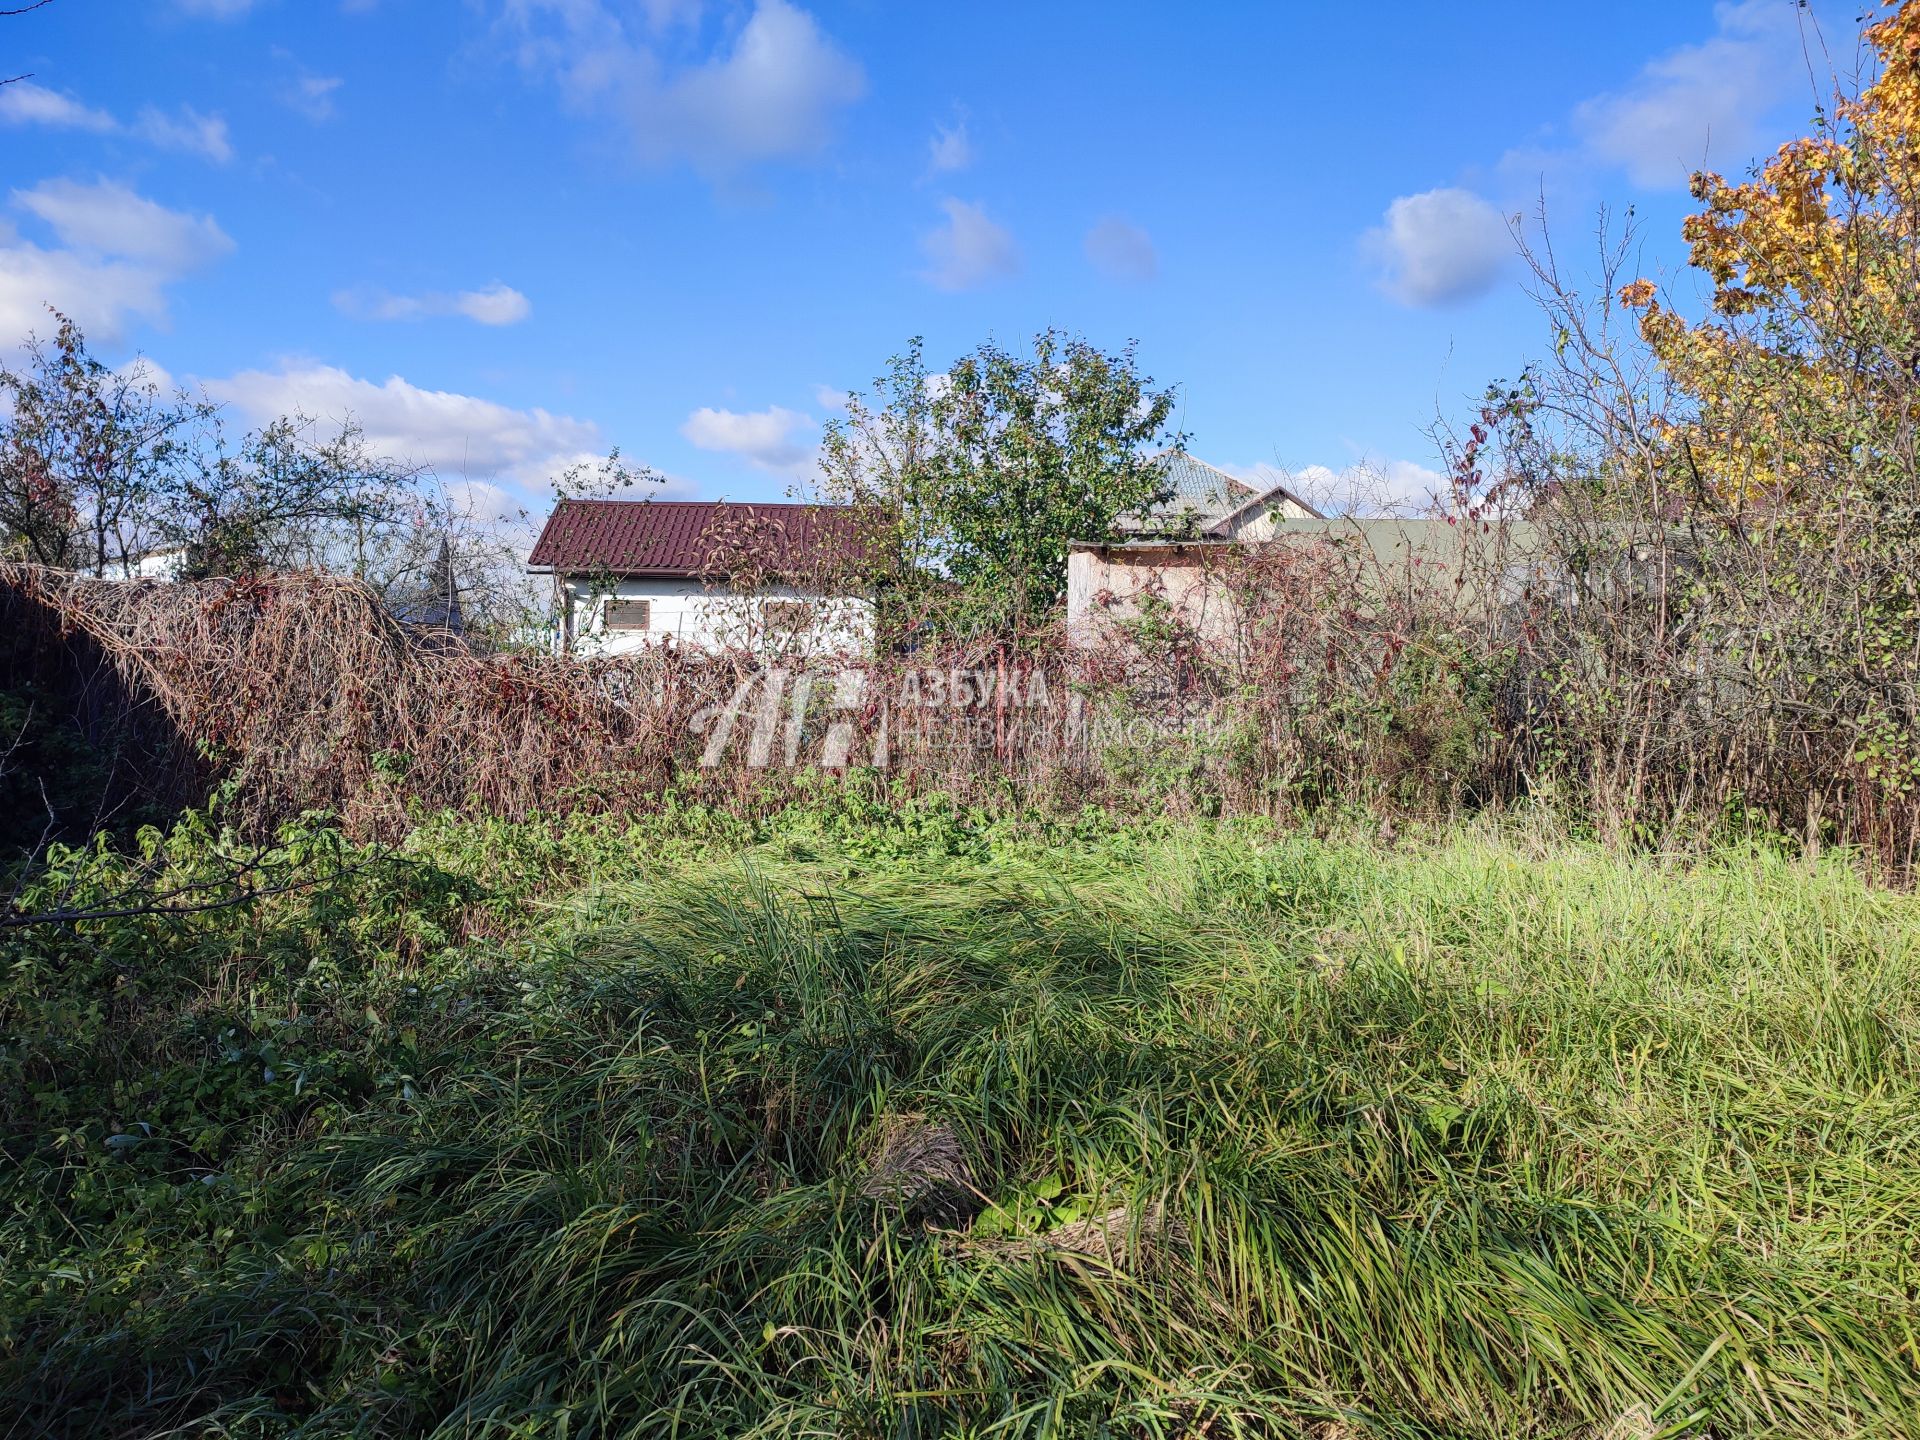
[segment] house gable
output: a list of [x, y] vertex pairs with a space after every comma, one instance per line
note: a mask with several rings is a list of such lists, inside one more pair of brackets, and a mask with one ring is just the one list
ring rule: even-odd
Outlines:
[[1317, 518], [1318, 512], [1284, 483], [1261, 488], [1180, 450], [1169, 450], [1154, 458], [1161, 464], [1166, 499], [1150, 508], [1119, 517], [1115, 528], [1124, 535], [1143, 537], [1268, 539], [1273, 519]]

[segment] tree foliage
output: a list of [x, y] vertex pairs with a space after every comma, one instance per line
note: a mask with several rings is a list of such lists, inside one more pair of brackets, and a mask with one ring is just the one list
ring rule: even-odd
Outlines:
[[937, 374], [928, 370], [918, 338], [892, 363], [868, 396], [850, 396], [846, 418], [830, 424], [823, 448], [823, 488], [830, 498], [867, 506], [884, 532], [878, 544], [891, 558], [901, 594], [923, 601], [941, 590], [957, 596], [966, 622], [989, 625], [1032, 623], [1050, 612], [1064, 595], [1067, 546], [1073, 541], [1112, 539], [1118, 518], [1165, 497], [1162, 468], [1153, 452], [1181, 440], [1169, 427], [1174, 397], [1140, 372], [1133, 345], [1109, 354], [1081, 338], [1050, 329], [1036, 336], [1030, 354], [1019, 354], [988, 342]]
[[1620, 289], [1622, 303], [1642, 311], [1641, 332], [1683, 404], [1654, 420], [1669, 461], [1710, 492], [1738, 506], [1805, 517], [1837, 499], [1864, 502], [1888, 518], [1912, 519], [1915, 423], [1920, 417], [1920, 56], [1920, 6], [1907, 4], [1865, 33], [1879, 61], [1879, 78], [1856, 97], [1840, 100], [1811, 136], [1787, 143], [1745, 183], [1731, 183], [1710, 171], [1694, 175], [1691, 192], [1705, 207], [1683, 225], [1693, 266], [1712, 281], [1711, 314], [1692, 323], [1663, 301], [1652, 282], [1641, 279]]
[[1605, 247], [1597, 299], [1561, 269], [1549, 245], [1532, 248], [1537, 291], [1554, 323], [1554, 351], [1513, 386], [1496, 386], [1451, 455], [1460, 518], [1485, 523], [1521, 513], [1536, 523], [1562, 591], [1529, 622], [1511, 691], [1527, 716], [1517, 752], [1536, 773], [1578, 755], [1602, 809], [1622, 817], [1704, 810], [1870, 847], [1902, 866], [1920, 855], [1920, 115], [1920, 4], [1890, 5], [1867, 31], [1872, 79], [1820, 108], [1811, 134], [1787, 143], [1740, 182], [1701, 172], [1691, 182], [1700, 209], [1683, 223], [1693, 279], [1706, 282], [1707, 304], [1699, 307], [1627, 269], [1632, 233]]
[[51, 342], [32, 339], [20, 368], [0, 362], [0, 396], [6, 413], [0, 420], [0, 543], [10, 557], [102, 575], [121, 572], [156, 541], [193, 425], [211, 415], [211, 408], [182, 396], [166, 396], [143, 366], [112, 370], [88, 354], [79, 327], [62, 315]]
[[1889, 798], [1904, 799], [1920, 782], [1916, 686], [1920, 675], [1920, 460], [1915, 443], [1920, 414], [1920, 4], [1906, 3], [1866, 30], [1878, 77], [1857, 95], [1840, 98], [1812, 135], [1784, 145], [1743, 184], [1701, 172], [1691, 190], [1705, 207], [1684, 224], [1692, 264], [1713, 283], [1710, 314], [1689, 322], [1643, 280], [1621, 288], [1620, 300], [1641, 313], [1641, 333], [1671, 390], [1673, 403], [1651, 418], [1649, 444], [1691, 509], [1721, 520], [1697, 589], [1710, 611], [1719, 643], [1776, 697], [1838, 720], [1853, 735], [1850, 756]]
[[281, 417], [229, 448], [216, 430], [209, 444], [195, 449], [174, 474], [156, 519], [164, 539], [184, 552], [185, 573], [193, 578], [293, 569], [347, 569], [366, 578], [421, 514], [413, 488], [418, 472], [373, 452], [358, 427], [348, 421], [330, 434], [300, 417]]
[[[367, 582], [404, 615], [419, 612], [424, 594], [433, 590], [435, 614], [457, 605], [468, 624], [503, 640], [528, 634], [545, 601], [526, 581], [518, 539], [527, 517], [489, 513], [474, 487], [441, 484], [431, 473], [384, 454], [350, 418], [331, 426], [295, 413], [235, 436], [215, 405], [184, 391], [168, 391], [141, 361], [112, 369], [90, 355], [78, 325], [60, 315], [51, 341], [30, 341], [19, 364], [0, 363], [0, 556], [114, 579], [139, 573], [143, 560], [165, 556], [165, 573], [194, 578], [302, 570], [349, 574]], [[621, 462], [617, 453], [598, 465], [577, 465], [555, 482], [561, 494], [609, 493], [657, 476]]]

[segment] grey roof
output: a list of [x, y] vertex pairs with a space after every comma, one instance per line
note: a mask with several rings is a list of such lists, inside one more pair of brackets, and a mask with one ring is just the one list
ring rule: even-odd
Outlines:
[[1544, 537], [1538, 525], [1524, 521], [1507, 521], [1496, 527], [1477, 523], [1451, 523], [1443, 518], [1336, 516], [1289, 522], [1286, 533], [1290, 536], [1323, 536], [1331, 540], [1363, 546], [1377, 562], [1389, 564], [1455, 565], [1493, 545], [1517, 556], [1533, 556], [1544, 548]]
[[1194, 457], [1182, 450], [1170, 450], [1160, 455], [1168, 488], [1173, 494], [1167, 505], [1176, 510], [1190, 508], [1207, 514], [1225, 514], [1258, 494], [1258, 488]]
[[[1521, 520], [1495, 526], [1422, 519], [1337, 516], [1289, 520], [1268, 546], [1319, 540], [1333, 544], [1360, 573], [1379, 581], [1405, 581], [1416, 575], [1477, 588], [1491, 582], [1508, 597], [1522, 590], [1549, 561], [1547, 537], [1539, 526]], [[1149, 564], [1196, 563], [1210, 551], [1239, 544], [1210, 533], [1187, 539], [1137, 540], [1115, 544], [1076, 542], [1069, 549], [1116, 553]]]
[[1258, 506], [1290, 500], [1313, 515], [1318, 513], [1284, 483], [1259, 487], [1178, 449], [1165, 451], [1154, 458], [1161, 463], [1169, 498], [1149, 510], [1121, 518], [1120, 529], [1135, 533], [1172, 532], [1190, 534], [1201, 533]]
[[391, 606], [394, 616], [406, 624], [463, 635], [465, 627], [448, 539], [443, 536], [435, 559], [422, 583], [411, 593], [398, 598]]

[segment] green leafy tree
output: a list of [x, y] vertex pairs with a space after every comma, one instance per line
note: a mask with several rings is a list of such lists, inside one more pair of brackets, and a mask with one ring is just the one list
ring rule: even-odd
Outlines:
[[195, 423], [211, 415], [211, 407], [181, 395], [165, 396], [143, 365], [110, 369], [87, 353], [83, 335], [72, 320], [58, 314], [52, 342], [30, 339], [21, 365], [0, 364], [0, 552], [11, 558], [102, 575], [121, 573], [159, 539], [157, 521]]
[[1120, 516], [1165, 500], [1165, 477], [1156, 453], [1183, 440], [1169, 428], [1174, 396], [1140, 372], [1133, 345], [1109, 354], [1081, 338], [1050, 329], [1023, 356], [988, 342], [941, 373], [928, 372], [919, 338], [892, 361], [869, 395], [850, 397], [846, 417], [829, 425], [823, 448], [821, 489], [831, 499], [860, 505], [879, 531], [875, 546], [891, 563], [896, 595], [913, 615], [942, 593], [956, 601], [954, 618], [973, 627], [1025, 626], [1045, 619], [1064, 597], [1067, 548], [1073, 541], [1113, 539]]
[[389, 548], [391, 532], [406, 530], [418, 503], [414, 491], [419, 472], [384, 458], [368, 446], [358, 428], [349, 422], [332, 435], [316, 436], [314, 423], [296, 417], [280, 419], [248, 435], [230, 452], [215, 430], [211, 444], [195, 452], [159, 498], [159, 526], [169, 540], [185, 549], [187, 575], [229, 575], [298, 568], [347, 570], [367, 578], [370, 556]]
[[[175, 552], [180, 560], [166, 572], [192, 578], [293, 570], [351, 574], [374, 587], [402, 614], [420, 613], [429, 594], [457, 601], [469, 632], [496, 643], [523, 643], [548, 623], [547, 598], [524, 576], [522, 537], [532, 517], [501, 512], [480, 486], [440, 483], [432, 474], [384, 455], [350, 419], [332, 427], [295, 414], [233, 438], [215, 405], [185, 392], [165, 392], [143, 364], [110, 368], [91, 356], [78, 325], [56, 313], [57, 328], [50, 341], [31, 340], [17, 363], [0, 362], [0, 557], [104, 576], [127, 576], [155, 552]], [[601, 463], [576, 465], [553, 483], [561, 496], [608, 495], [660, 478], [614, 453]]]

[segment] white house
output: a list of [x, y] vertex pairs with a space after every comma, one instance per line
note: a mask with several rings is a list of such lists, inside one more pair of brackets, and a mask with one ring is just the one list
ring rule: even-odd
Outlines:
[[189, 559], [188, 549], [183, 544], [141, 552], [137, 557], [129, 556], [127, 563], [128, 578], [174, 581], [182, 578], [187, 571]]
[[561, 617], [561, 644], [582, 653], [617, 654], [667, 642], [703, 651], [739, 648], [788, 657], [865, 651], [871, 644], [874, 625], [871, 550], [858, 513], [850, 507], [785, 503], [565, 500], [556, 505], [529, 557], [529, 571], [553, 576]]

